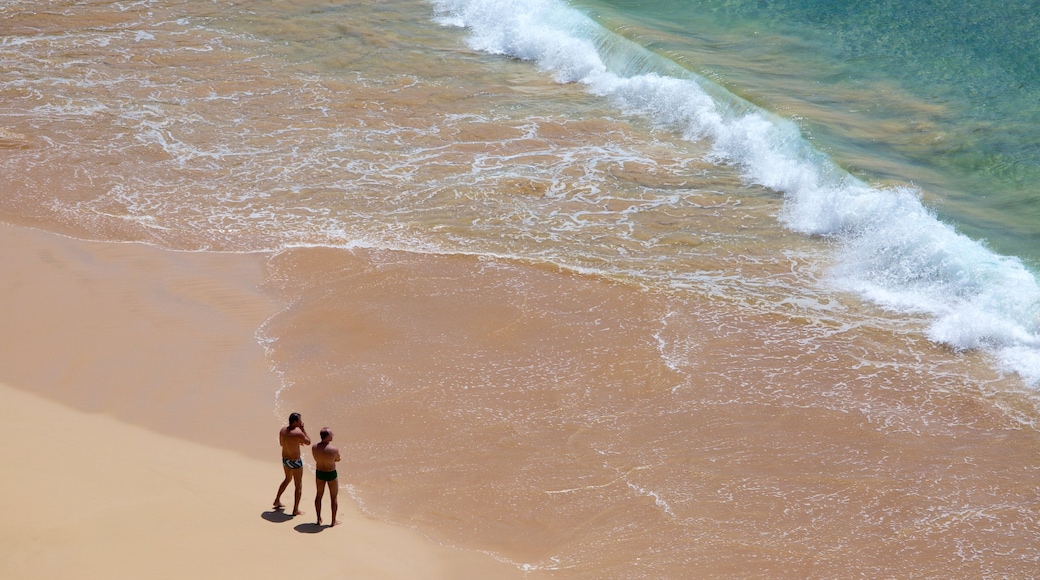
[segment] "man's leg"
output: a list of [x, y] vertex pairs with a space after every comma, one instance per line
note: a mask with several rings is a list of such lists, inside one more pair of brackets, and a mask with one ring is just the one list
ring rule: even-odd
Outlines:
[[273, 505], [274, 509], [280, 509], [285, 507], [280, 501], [280, 497], [287, 487], [293, 476], [290, 470], [283, 465], [284, 478], [279, 487]]
[[317, 524], [321, 525], [322, 521], [321, 516], [321, 504], [323, 497], [326, 482], [316, 478], [316, 489], [315, 508], [317, 516]]
[[300, 511], [299, 506], [302, 495], [302, 475], [303, 469], [301, 468], [291, 470], [295, 486], [294, 516], [303, 514], [304, 512]]
[[338, 503], [338, 478], [328, 483], [330, 495], [332, 514], [330, 527], [340, 523], [337, 519]]

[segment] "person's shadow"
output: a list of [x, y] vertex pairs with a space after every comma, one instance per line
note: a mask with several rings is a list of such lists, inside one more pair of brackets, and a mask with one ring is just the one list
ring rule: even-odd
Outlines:
[[265, 520], [274, 523], [283, 523], [292, 520], [293, 518], [292, 514], [288, 514], [283, 510], [275, 510], [274, 509], [263, 512], [260, 516]]
[[303, 523], [293, 527], [297, 532], [302, 533], [313, 534], [322, 532], [322, 531], [329, 526], [320, 525], [315, 523]]

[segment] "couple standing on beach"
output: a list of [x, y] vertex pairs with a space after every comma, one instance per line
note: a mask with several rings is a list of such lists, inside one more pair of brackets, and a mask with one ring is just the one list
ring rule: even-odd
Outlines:
[[[303, 514], [299, 508], [302, 491], [301, 487], [303, 460], [301, 456], [301, 447], [312, 443], [307, 434], [300, 414], [294, 412], [289, 417], [289, 424], [279, 430], [279, 440], [282, 450], [282, 461], [285, 477], [278, 490], [273, 506], [276, 510], [285, 508], [280, 499], [290, 481], [294, 481], [295, 489], [294, 516]], [[321, 525], [321, 504], [327, 483], [331, 502], [332, 522], [330, 526], [338, 525], [336, 518], [338, 507], [338, 488], [336, 462], [340, 461], [339, 449], [331, 445], [333, 433], [329, 428], [325, 427], [320, 430], [320, 441], [311, 447], [316, 469], [316, 492], [315, 507], [317, 515], [317, 524]]]

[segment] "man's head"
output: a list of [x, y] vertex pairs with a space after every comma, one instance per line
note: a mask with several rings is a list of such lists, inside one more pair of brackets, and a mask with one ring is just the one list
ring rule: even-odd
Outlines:
[[297, 412], [292, 412], [289, 417], [289, 427], [291, 428], [297, 426], [301, 421], [301, 415]]
[[329, 441], [333, 438], [333, 433], [328, 427], [323, 427], [320, 432], [321, 441]]

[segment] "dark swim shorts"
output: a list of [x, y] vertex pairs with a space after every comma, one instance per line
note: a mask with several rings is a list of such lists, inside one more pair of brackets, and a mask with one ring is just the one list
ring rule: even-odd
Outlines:
[[324, 481], [334, 481], [337, 477], [337, 470], [328, 471], [316, 470], [316, 479]]

